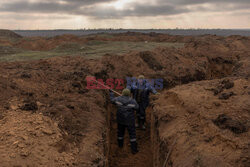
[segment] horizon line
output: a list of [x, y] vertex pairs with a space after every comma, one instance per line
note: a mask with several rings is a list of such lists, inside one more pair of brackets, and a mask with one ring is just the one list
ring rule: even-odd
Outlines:
[[88, 28], [72, 29], [54, 29], [1, 29], [0, 27], [0, 30], [4, 30], [19, 31], [70, 31], [79, 30], [83, 31], [94, 30], [241, 30], [250, 31], [250, 28], [231, 28], [233, 29], [227, 28], [165, 28], [167, 29], [159, 28], [151, 28], [147, 29], [141, 28], [142, 29], [136, 28]]

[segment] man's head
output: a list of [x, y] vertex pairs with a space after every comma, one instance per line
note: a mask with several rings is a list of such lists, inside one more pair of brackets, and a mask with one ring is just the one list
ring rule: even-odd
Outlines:
[[138, 80], [139, 84], [142, 84], [145, 78], [144, 75], [139, 75]]
[[130, 96], [130, 90], [128, 89], [123, 89], [122, 94], [124, 96]]

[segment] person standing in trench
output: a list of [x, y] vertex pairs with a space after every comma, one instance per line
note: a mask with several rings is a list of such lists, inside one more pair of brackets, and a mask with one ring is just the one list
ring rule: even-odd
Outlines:
[[125, 130], [127, 129], [129, 134], [130, 139], [131, 149], [132, 154], [136, 154], [138, 151], [136, 137], [135, 118], [135, 111], [138, 110], [139, 107], [136, 101], [130, 97], [130, 90], [128, 89], [124, 89], [122, 92], [122, 96], [116, 97], [114, 97], [114, 93], [110, 90], [110, 96], [111, 102], [117, 106], [117, 114], [116, 114], [118, 130], [117, 135], [118, 142], [118, 146], [121, 148], [123, 147]]

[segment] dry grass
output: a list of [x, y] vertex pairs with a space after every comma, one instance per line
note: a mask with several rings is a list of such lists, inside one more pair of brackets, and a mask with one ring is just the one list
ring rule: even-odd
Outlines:
[[[152, 50], [158, 47], [171, 47], [180, 48], [184, 46], [184, 44], [182, 43], [168, 43], [146, 42], [148, 43], [142, 42], [136, 42], [114, 41], [90, 41], [86, 44], [72, 43], [67, 43], [59, 46], [55, 49], [50, 51], [31, 51], [21, 50], [18, 52], [13, 54], [9, 53], [7, 54], [3, 52], [0, 52], [0, 61], [21, 61], [34, 60], [48, 58], [58, 56], [83, 56], [87, 58], [96, 59], [94, 58], [99, 58], [106, 54], [115, 54], [120, 55], [128, 53], [132, 51], [141, 51]], [[14, 47], [13, 50], [17, 50]]]

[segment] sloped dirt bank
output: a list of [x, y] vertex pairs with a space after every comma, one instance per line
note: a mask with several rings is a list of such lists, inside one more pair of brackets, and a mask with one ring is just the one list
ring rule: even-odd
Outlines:
[[[1, 109], [0, 107], [1, 118], [0, 122], [1, 126], [1, 149], [0, 160], [4, 166], [22, 166], [26, 165], [31, 166], [86, 166], [97, 165], [101, 166], [105, 164], [104, 150], [105, 128], [105, 97], [101, 91], [90, 90], [86, 90], [84, 78], [88, 75], [86, 59], [78, 58], [73, 59], [69, 58], [58, 58], [47, 60], [30, 62], [8, 63], [2, 63], [0, 67], [1, 72], [0, 83], [0, 88], [1, 94], [0, 99]], [[18, 143], [21, 144], [19, 148]]]
[[[155, 102], [153, 117], [154, 132], [153, 137], [155, 151], [154, 162], [154, 166], [162, 166], [171, 145], [176, 139], [176, 143], [168, 161], [167, 166], [249, 166], [249, 111], [250, 106], [249, 99], [250, 98], [249, 89], [250, 84], [249, 80], [241, 79], [234, 79], [234, 87], [224, 90], [217, 95], [212, 91], [219, 86], [222, 80], [202, 81], [176, 87], [163, 93]], [[222, 95], [229, 94], [234, 94], [226, 98]]]

